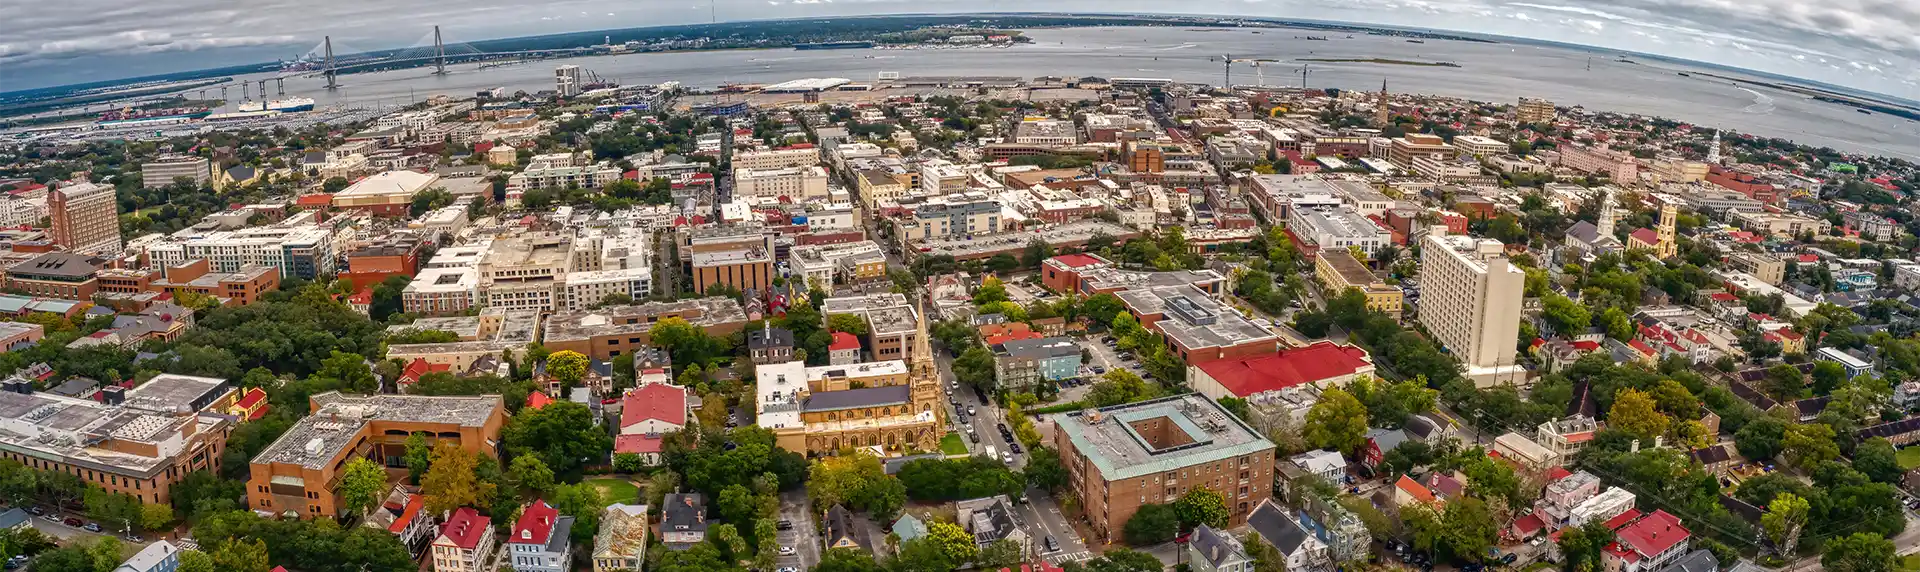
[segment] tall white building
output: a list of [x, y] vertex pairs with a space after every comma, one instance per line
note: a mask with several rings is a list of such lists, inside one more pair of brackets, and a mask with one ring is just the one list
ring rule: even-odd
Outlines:
[[828, 196], [828, 177], [824, 168], [815, 166], [765, 170], [738, 168], [734, 169], [735, 197], [774, 199], [786, 197], [796, 202], [814, 198], [824, 198]]
[[734, 153], [731, 163], [736, 169], [741, 168], [760, 170], [767, 170], [818, 165], [821, 161], [821, 154], [818, 148], [808, 145], [799, 147], [757, 151], [750, 151]]
[[1456, 236], [1428, 235], [1422, 247], [1422, 288], [1418, 309], [1419, 320], [1435, 338], [1465, 365], [1468, 376], [1482, 387], [1520, 378], [1514, 355], [1524, 294], [1525, 272], [1508, 261], [1503, 244], [1495, 240]]
[[198, 259], [208, 260], [213, 272], [232, 273], [250, 264], [278, 268], [282, 278], [296, 277], [310, 280], [334, 274], [337, 266], [335, 234], [330, 226], [308, 225], [260, 227], [186, 235], [176, 234], [146, 247], [149, 268], [162, 269]]
[[582, 87], [581, 69], [576, 65], [562, 65], [555, 68], [555, 81], [556, 91], [561, 97], [568, 98], [580, 95]]

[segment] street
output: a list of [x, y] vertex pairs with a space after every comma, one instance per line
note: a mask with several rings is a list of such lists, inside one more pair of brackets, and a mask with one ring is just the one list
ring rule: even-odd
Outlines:
[[778, 556], [776, 560], [778, 567], [793, 567], [799, 570], [808, 570], [819, 563], [821, 542], [811, 515], [810, 502], [804, 489], [781, 492], [780, 499], [779, 518], [792, 524], [791, 529], [778, 531], [776, 535], [780, 547], [793, 547], [795, 554]]
[[[1029, 530], [1037, 526], [1044, 535], [1036, 535], [1034, 549], [1043, 559], [1056, 564], [1069, 561], [1085, 561], [1094, 557], [1068, 521], [1056, 502], [1045, 491], [1030, 487], [1027, 492], [1027, 503], [1019, 505]], [[1054, 538], [1058, 545], [1058, 551], [1046, 551], [1044, 541], [1046, 537]]]

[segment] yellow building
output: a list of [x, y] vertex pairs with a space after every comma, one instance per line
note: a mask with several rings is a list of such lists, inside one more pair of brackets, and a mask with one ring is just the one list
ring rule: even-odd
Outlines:
[[920, 321], [915, 339], [914, 364], [899, 360], [855, 364], [807, 367], [800, 361], [759, 365], [755, 373], [758, 396], [757, 425], [773, 432], [780, 447], [814, 456], [832, 455], [849, 448], [876, 448], [880, 456], [898, 456], [918, 451], [936, 451], [945, 426], [939, 379], [926, 340], [925, 322]]
[[1367, 295], [1369, 309], [1383, 312], [1397, 319], [1400, 317], [1404, 301], [1401, 289], [1384, 283], [1346, 250], [1336, 248], [1321, 250], [1315, 260], [1316, 276], [1329, 292], [1338, 293], [1350, 288], [1359, 289]]
[[1677, 256], [1677, 241], [1676, 230], [1678, 211], [1675, 205], [1664, 205], [1660, 211], [1660, 219], [1655, 229], [1638, 229], [1628, 236], [1627, 249], [1646, 249], [1652, 251], [1659, 259], [1667, 259]]

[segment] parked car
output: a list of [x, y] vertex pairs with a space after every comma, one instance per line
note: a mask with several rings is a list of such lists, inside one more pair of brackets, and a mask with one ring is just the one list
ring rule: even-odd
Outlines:
[[33, 506], [28, 509], [29, 513], [33, 515], [38, 516], [45, 514], [45, 510], [38, 506]]
[[790, 520], [782, 519], [777, 522], [776, 529], [779, 530], [791, 530], [794, 525]]
[[1059, 550], [1058, 544], [1053, 536], [1050, 535], [1045, 537], [1044, 544], [1045, 547], [1048, 552], [1053, 552]]
[[96, 533], [101, 532], [101, 528], [98, 523], [93, 523], [89, 522], [84, 525], [83, 529], [87, 531]]
[[793, 555], [796, 553], [794, 548], [790, 546], [781, 546], [779, 549], [779, 555]]
[[1098, 374], [1102, 374], [1106, 373], [1106, 368], [1100, 366], [1096, 366], [1092, 368], [1093, 373]]
[[1498, 562], [1502, 565], [1509, 565], [1517, 560], [1517, 554], [1509, 553], [1500, 558]]
[[1021, 454], [1024, 452], [1021, 445], [1017, 441], [1009, 442], [1009, 448], [1012, 453], [1017, 454]]
[[970, 430], [968, 432], [968, 436], [971, 442], [975, 443], [979, 443], [979, 438], [977, 433]]
[[44, 520], [57, 523], [61, 522], [61, 518], [55, 514], [46, 514], [41, 516]]
[[19, 568], [29, 561], [29, 557], [22, 555], [16, 555], [5, 562], [4, 568], [10, 570]]
[[66, 517], [63, 522], [67, 525], [77, 527], [81, 526], [84, 522], [80, 519], [75, 517]]

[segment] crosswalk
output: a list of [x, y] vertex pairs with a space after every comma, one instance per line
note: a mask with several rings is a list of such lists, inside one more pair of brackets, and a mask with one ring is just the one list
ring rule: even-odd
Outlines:
[[1056, 562], [1081, 562], [1093, 559], [1097, 556], [1089, 551], [1082, 550], [1070, 553], [1059, 553], [1047, 555], [1043, 555], [1043, 558]]

